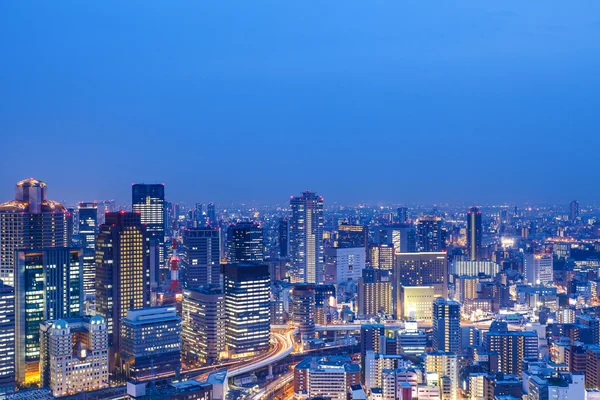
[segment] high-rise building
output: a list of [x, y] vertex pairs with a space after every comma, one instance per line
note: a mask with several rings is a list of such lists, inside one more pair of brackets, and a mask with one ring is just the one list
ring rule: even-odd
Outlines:
[[181, 366], [181, 319], [177, 314], [175, 307], [149, 307], [144, 309], [129, 310], [126, 317], [122, 320], [121, 341], [121, 349], [122, 371], [127, 378], [133, 381], [151, 380], [155, 376], [174, 372], [178, 376]]
[[403, 285], [412, 285], [417, 286], [421, 285], [434, 286], [436, 289], [436, 296], [448, 298], [448, 267], [447, 254], [444, 252], [431, 252], [429, 253], [399, 253], [395, 255], [395, 264], [394, 273], [396, 281], [396, 287]]
[[587, 348], [586, 355], [585, 380], [586, 385], [592, 388], [600, 389], [600, 345], [592, 345]]
[[110, 362], [109, 367], [111, 372], [119, 366], [118, 354], [120, 347], [121, 320], [126, 317], [128, 311], [150, 306], [150, 278], [147, 234], [139, 213], [121, 211], [105, 214], [105, 224], [100, 225], [96, 241], [96, 312], [106, 320], [109, 338], [110, 356]]
[[394, 248], [392, 245], [384, 244], [370, 244], [369, 246], [368, 260], [372, 268], [387, 270], [392, 270], [394, 263]]
[[570, 202], [570, 211], [569, 218], [571, 221], [575, 221], [579, 216], [580, 213], [579, 208], [579, 202], [574, 200]]
[[297, 395], [309, 398], [325, 398], [333, 400], [346, 400], [353, 385], [360, 385], [361, 380], [360, 375], [360, 368], [358, 364], [354, 364], [349, 356], [332, 356], [330, 357], [307, 357], [294, 367], [294, 390]]
[[95, 296], [95, 241], [98, 224], [98, 211], [97, 202], [80, 202], [78, 206], [80, 246], [82, 250], [83, 276], [83, 288], [85, 296]]
[[251, 262], [262, 263], [264, 260], [264, 247], [263, 230], [257, 222], [239, 222], [229, 226], [227, 230], [227, 245], [228, 243], [227, 259], [228, 263], [246, 263]]
[[268, 350], [270, 338], [270, 279], [267, 265], [257, 264], [227, 264], [223, 266], [226, 322], [226, 340], [227, 350], [231, 358], [237, 358], [249, 356]]
[[328, 319], [329, 315], [329, 311], [331, 308], [335, 308], [336, 290], [335, 285], [314, 285], [313, 287], [315, 294], [315, 320], [316, 324], [326, 324], [330, 322]]
[[13, 390], [15, 381], [15, 298], [14, 289], [10, 286], [4, 285], [0, 279], [0, 398], [2, 394]]
[[220, 237], [218, 228], [202, 227], [204, 228], [186, 228], [182, 230], [183, 245], [182, 254], [182, 278], [185, 288], [192, 288], [205, 285], [220, 284], [221, 280], [220, 275]]
[[440, 252], [445, 250], [445, 241], [442, 228], [443, 222], [440, 217], [430, 215], [421, 217], [418, 219], [417, 228], [417, 250], [423, 252]]
[[481, 261], [482, 245], [482, 236], [483, 232], [482, 223], [482, 215], [477, 207], [471, 207], [467, 215], [467, 248], [469, 261]]
[[189, 364], [212, 364], [218, 362], [224, 355], [226, 350], [225, 333], [226, 318], [225, 313], [225, 297], [223, 291], [219, 285], [208, 285], [193, 289], [184, 289], [182, 307], [182, 356]]
[[211, 202], [207, 204], [207, 213], [206, 215], [207, 225], [211, 226], [216, 227], [218, 223], [216, 212], [215, 204]]
[[391, 245], [394, 249], [394, 253], [409, 253], [417, 251], [416, 235], [416, 231], [413, 225], [409, 224], [394, 224], [396, 225], [382, 226], [377, 228], [375, 232], [375, 242], [379, 244], [384, 244]]
[[289, 258], [289, 221], [287, 217], [282, 217], [284, 218], [279, 218], [278, 225], [278, 234], [279, 254], [281, 258]]
[[500, 272], [501, 266], [495, 262], [489, 261], [467, 261], [454, 259], [451, 264], [451, 273], [457, 276], [477, 276], [481, 274], [488, 276], [494, 277]]
[[537, 359], [539, 355], [538, 346], [538, 337], [536, 331], [508, 331], [506, 322], [493, 322], [489, 331], [484, 333], [483, 347], [488, 352], [497, 352], [498, 356], [498, 371], [507, 374], [513, 374], [521, 376], [523, 369], [523, 360], [528, 359]]
[[323, 213], [323, 198], [312, 192], [306, 190], [301, 197], [293, 197], [290, 201], [291, 212], [290, 225], [290, 254], [294, 276], [294, 281], [302, 283], [323, 283], [324, 256], [323, 235], [324, 220]]
[[548, 285], [552, 283], [554, 279], [553, 274], [553, 258], [552, 254], [541, 253], [537, 254], [530, 254], [524, 254], [524, 262], [523, 266], [525, 278], [528, 283], [534, 285]]
[[362, 247], [367, 248], [369, 242], [368, 237], [368, 226], [347, 224], [340, 224], [338, 227], [337, 243], [337, 247], [346, 248]]
[[67, 211], [63, 205], [55, 201], [47, 199], [47, 187], [45, 183], [34, 178], [30, 178], [16, 183], [15, 200], [10, 201], [0, 204], [0, 277], [6, 285], [14, 286], [15, 251], [23, 249], [35, 249], [67, 246], [68, 234]]
[[360, 340], [361, 362], [361, 371], [364, 377], [366, 369], [367, 352], [372, 351], [375, 353], [385, 353], [385, 342], [386, 344], [385, 327], [383, 324], [362, 324], [361, 327]]
[[398, 333], [398, 345], [400, 354], [415, 355], [420, 355], [425, 352], [427, 344], [427, 334], [422, 330], [418, 330], [418, 325], [416, 321], [405, 321], [405, 328]]
[[382, 314], [387, 315], [393, 315], [393, 281], [391, 271], [371, 268], [365, 268], [358, 283], [358, 316], [361, 318], [371, 318]]
[[329, 283], [337, 284], [350, 281], [358, 281], [362, 275], [362, 271], [365, 267], [366, 260], [365, 247], [345, 248], [333, 247], [325, 249], [325, 263], [323, 281]]
[[441, 400], [456, 400], [458, 397], [459, 378], [458, 369], [458, 358], [456, 354], [452, 352], [437, 351], [437, 352], [426, 353], [425, 366], [426, 371], [428, 374], [428, 384], [431, 384], [430, 380], [437, 380], [437, 386], [441, 388]]
[[132, 211], [140, 214], [142, 224], [146, 226], [147, 235], [150, 241], [156, 242], [155, 247], [157, 251], [150, 256], [155, 257], [155, 262], [158, 267], [157, 278], [158, 282], [163, 282], [169, 275], [169, 268], [165, 260], [165, 184], [132, 184]]
[[454, 301], [448, 300], [441, 298], [437, 298], [433, 304], [433, 312], [432, 316], [433, 332], [432, 339], [434, 351], [454, 352], [459, 353], [461, 348], [460, 313], [460, 304]]
[[51, 388], [53, 397], [61, 397], [77, 393], [102, 389], [109, 387], [108, 359], [108, 334], [106, 324], [103, 318], [99, 316], [65, 319], [40, 323], [41, 353], [41, 384]]
[[39, 324], [45, 320], [78, 317], [82, 311], [83, 307], [81, 251], [62, 247], [34, 250], [20, 250], [16, 252], [17, 260], [15, 277], [16, 331], [15, 354], [16, 376], [17, 382], [21, 385], [39, 382], [40, 336]]
[[292, 310], [292, 318], [294, 325], [298, 327], [300, 336], [304, 340], [313, 338], [315, 333], [315, 292], [313, 286], [309, 284], [296, 284], [293, 289], [291, 294]]
[[406, 223], [409, 219], [408, 212], [408, 208], [406, 207], [399, 207], [397, 210], [397, 222], [402, 223]]
[[436, 292], [435, 287], [430, 285], [426, 286], [409, 286], [402, 285], [396, 288], [396, 306], [395, 310], [397, 319], [414, 320], [420, 320], [431, 321], [433, 304], [436, 297], [435, 292]]

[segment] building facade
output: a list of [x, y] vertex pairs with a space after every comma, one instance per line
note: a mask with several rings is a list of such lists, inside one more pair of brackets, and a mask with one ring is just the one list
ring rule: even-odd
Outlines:
[[251, 262], [262, 263], [264, 260], [264, 247], [263, 230], [257, 222], [239, 222], [229, 226], [227, 230], [227, 263], [240, 263]]
[[323, 213], [323, 198], [312, 192], [306, 191], [299, 197], [292, 197], [290, 204], [291, 211], [289, 223], [290, 223], [290, 256], [293, 269], [294, 281], [300, 283], [323, 283], [324, 256], [323, 235], [324, 220]]
[[220, 244], [220, 234], [218, 228], [207, 227], [202, 228], [186, 228], [182, 230], [183, 247], [182, 250], [182, 279], [185, 288], [192, 288], [207, 285], [220, 284], [220, 261], [221, 257]]
[[95, 243], [98, 225], [98, 208], [96, 202], [80, 202], [78, 205], [80, 246], [82, 250], [83, 278], [83, 288], [85, 296], [95, 296]]

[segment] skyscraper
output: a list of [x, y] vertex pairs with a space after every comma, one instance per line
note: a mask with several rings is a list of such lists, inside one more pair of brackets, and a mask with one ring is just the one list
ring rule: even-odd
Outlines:
[[10, 392], [14, 388], [15, 378], [15, 300], [14, 289], [10, 286], [4, 285], [0, 279], [0, 398], [4, 392]]
[[553, 274], [553, 258], [552, 254], [547, 254], [543, 253], [535, 254], [530, 253], [524, 255], [524, 263], [523, 265], [526, 282], [532, 285], [548, 285], [552, 283], [554, 279]]
[[227, 263], [240, 263], [253, 262], [262, 263], [264, 260], [264, 247], [263, 230], [257, 222], [239, 222], [229, 226], [227, 230]]
[[126, 317], [129, 310], [144, 308], [150, 306], [150, 276], [148, 254], [148, 242], [145, 227], [141, 221], [141, 214], [121, 211], [112, 213], [105, 213], [105, 224], [100, 225], [96, 241], [96, 312], [106, 320], [108, 329], [110, 352], [110, 371], [114, 371], [118, 363], [117, 354], [120, 347], [121, 320]]
[[214, 284], [220, 284], [220, 237], [218, 228], [204, 227], [202, 228], [186, 228], [182, 230], [183, 247], [182, 250], [182, 280], [185, 288], [192, 288], [205, 285]]
[[422, 252], [439, 252], [445, 250], [445, 244], [442, 229], [443, 222], [441, 218], [433, 215], [419, 217], [417, 225], [417, 242], [418, 250]]
[[83, 288], [85, 296], [95, 295], [95, 242], [98, 223], [97, 206], [97, 202], [80, 202], [78, 206], [79, 222], [79, 227], [80, 245], [82, 249], [83, 277]]
[[223, 266], [226, 322], [226, 338], [227, 350], [231, 358], [237, 358], [249, 356], [268, 350], [270, 339], [270, 279], [267, 265], [251, 264], [227, 264]]
[[467, 215], [467, 247], [469, 260], [474, 261], [481, 261], [482, 243], [482, 217], [481, 213], [477, 207], [471, 207]]
[[291, 294], [292, 310], [292, 317], [294, 325], [298, 327], [300, 336], [304, 340], [313, 338], [315, 333], [315, 292], [313, 286], [309, 284], [298, 284], [294, 286]]
[[375, 233], [375, 243], [391, 245], [394, 249], [395, 253], [417, 252], [416, 237], [416, 232], [414, 226], [407, 224], [396, 224], [394, 225], [384, 226], [378, 227]]
[[399, 207], [397, 210], [397, 222], [401, 223], [405, 223], [409, 220], [408, 215], [408, 208], [406, 207]]
[[132, 211], [140, 213], [142, 224], [146, 225], [146, 231], [150, 240], [157, 243], [156, 248], [158, 251], [153, 255], [158, 266], [158, 283], [166, 280], [169, 275], [169, 268], [165, 260], [165, 188], [164, 184], [132, 184]]
[[292, 197], [290, 201], [291, 214], [290, 223], [290, 254], [294, 276], [294, 281], [306, 283], [322, 283], [324, 263], [323, 228], [324, 227], [323, 206], [323, 198], [312, 192], [306, 190], [301, 197]]
[[397, 289], [400, 285], [433, 285], [436, 289], [436, 295], [447, 298], [448, 292], [448, 267], [447, 254], [444, 252], [432, 252], [428, 253], [396, 253], [394, 271]]
[[383, 314], [393, 316], [393, 281], [390, 270], [384, 270], [369, 268], [362, 270], [362, 276], [359, 280], [358, 287], [358, 314], [359, 318], [371, 318]]
[[54, 247], [67, 247], [68, 230], [67, 211], [63, 205], [55, 201], [47, 199], [47, 187], [45, 183], [34, 178], [30, 178], [16, 183], [15, 200], [10, 201], [0, 204], [0, 277], [6, 285], [14, 286], [15, 251], [23, 249], [36, 249]]
[[15, 286], [16, 322], [15, 326], [16, 336], [15, 362], [16, 366], [16, 379], [19, 384], [39, 383], [40, 335], [39, 324], [45, 320], [78, 317], [82, 311], [83, 296], [81, 251], [64, 247], [30, 250], [18, 250], [17, 255], [17, 261], [15, 279]]
[[509, 331], [505, 322], [493, 322], [489, 331], [484, 333], [483, 347], [487, 352], [498, 352], [498, 371], [507, 374], [521, 375], [523, 371], [523, 360], [529, 358], [537, 359], [539, 355], [538, 342], [538, 337], [536, 331], [527, 331], [521, 332]]
[[278, 234], [279, 252], [280, 258], [285, 258], [289, 257], [289, 221], [287, 217], [279, 218], [278, 229]]
[[579, 202], [574, 200], [570, 202], [570, 213], [569, 218], [571, 221], [575, 221], [579, 216]]
[[368, 226], [358, 225], [344, 224], [340, 224], [338, 228], [337, 247], [345, 248], [350, 247], [363, 247], [367, 250], [368, 242]]
[[432, 316], [433, 330], [432, 342], [434, 351], [454, 352], [456, 353], [460, 352], [461, 337], [460, 326], [460, 304], [454, 301], [437, 298], [433, 304], [433, 312]]

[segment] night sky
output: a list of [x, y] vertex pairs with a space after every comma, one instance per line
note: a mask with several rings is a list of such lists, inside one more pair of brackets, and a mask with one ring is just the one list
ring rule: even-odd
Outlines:
[[281, 203], [307, 189], [318, 191], [328, 201], [456, 202], [594, 201], [600, 195], [600, 2], [596, 0], [560, 1], [535, 0], [481, 1], [348, 0], [198, 1], [14, 1], [0, 1], [0, 201], [11, 199], [15, 182], [31, 175], [48, 183], [51, 198], [68, 202], [98, 199], [129, 200], [132, 182], [166, 183], [167, 197], [175, 201]]

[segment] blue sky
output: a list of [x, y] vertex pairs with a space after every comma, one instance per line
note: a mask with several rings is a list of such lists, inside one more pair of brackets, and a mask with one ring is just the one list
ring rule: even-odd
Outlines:
[[32, 175], [49, 183], [52, 198], [69, 201], [111, 198], [128, 200], [131, 182], [164, 182], [170, 199], [188, 201], [234, 201], [285, 202], [288, 196], [309, 188], [319, 192], [327, 201], [472, 202], [596, 200], [600, 192], [596, 159], [600, 138], [600, 1], [435, 1], [168, 1], [10, 1], [0, 2], [0, 123], [0, 199], [10, 199], [15, 181]]

